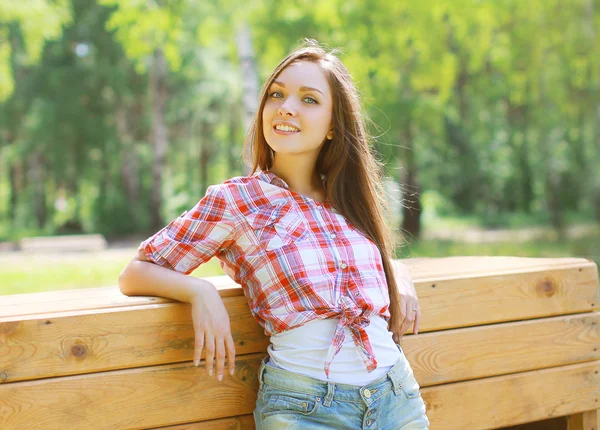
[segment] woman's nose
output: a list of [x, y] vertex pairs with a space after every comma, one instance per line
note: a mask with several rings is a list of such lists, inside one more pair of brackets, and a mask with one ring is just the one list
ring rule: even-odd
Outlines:
[[279, 108], [277, 113], [281, 116], [288, 115], [293, 116], [295, 115], [295, 111], [294, 107], [290, 104], [290, 99], [287, 99]]

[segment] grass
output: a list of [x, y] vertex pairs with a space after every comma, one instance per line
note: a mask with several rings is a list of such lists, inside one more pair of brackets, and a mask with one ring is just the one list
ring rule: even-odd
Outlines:
[[600, 232], [585, 237], [563, 241], [557, 240], [537, 240], [522, 242], [467, 243], [445, 240], [430, 240], [418, 242], [401, 249], [398, 258], [421, 257], [474, 256], [510, 256], [555, 258], [566, 257], [575, 257], [586, 258], [593, 261], [600, 266]]
[[[0, 295], [15, 294], [108, 286], [116, 286], [118, 277], [121, 271], [135, 254], [135, 247], [123, 249], [113, 249], [96, 253], [64, 253], [59, 255], [31, 254], [12, 252], [0, 254]], [[557, 257], [578, 257], [590, 259], [600, 266], [600, 230], [595, 233], [581, 238], [561, 241], [548, 239], [523, 242], [472, 243], [444, 240], [425, 240], [413, 243], [401, 249], [397, 258], [422, 257], [436, 257], [481, 255], [490, 256]], [[223, 274], [217, 259], [213, 259], [200, 267], [191, 275], [195, 277], [217, 276]]]
[[[119, 274], [136, 253], [136, 248], [123, 249], [89, 253], [65, 253], [58, 255], [15, 253], [0, 254], [0, 295], [16, 294], [109, 286], [116, 286]], [[192, 274], [196, 277], [216, 276], [224, 274], [217, 259], [213, 259]]]

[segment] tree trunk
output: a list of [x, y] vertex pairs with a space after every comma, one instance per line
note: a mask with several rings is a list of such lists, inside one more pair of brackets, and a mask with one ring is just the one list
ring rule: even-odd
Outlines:
[[240, 162], [241, 151], [240, 150], [242, 144], [237, 142], [239, 122], [239, 110], [233, 105], [229, 114], [228, 135], [228, 139], [226, 151], [226, 155], [228, 171], [228, 177], [236, 176], [242, 173], [241, 170], [243, 166]]
[[[405, 148], [404, 153], [405, 174], [402, 180], [402, 203], [403, 218], [401, 227], [403, 233], [409, 233], [412, 239], [419, 239], [421, 232], [421, 224], [420, 219], [422, 211], [422, 207], [420, 199], [421, 193], [421, 189], [418, 177], [418, 169], [416, 163], [413, 144], [414, 136], [412, 128], [412, 122], [408, 120], [402, 130], [403, 144]], [[403, 158], [399, 157], [396, 159], [400, 160]]]
[[[593, 182], [592, 193], [592, 202], [594, 213], [595, 218], [598, 223], [600, 223], [600, 172], [597, 168], [592, 170], [594, 176], [589, 179]], [[600, 103], [596, 107], [594, 127], [594, 140], [596, 148], [600, 148]], [[600, 165], [600, 154], [596, 150], [596, 166]]]
[[45, 172], [45, 167], [42, 152], [36, 151], [29, 156], [28, 177], [29, 182], [33, 188], [33, 204], [34, 214], [37, 225], [40, 229], [43, 229], [46, 223], [48, 214], [46, 205]]
[[127, 121], [127, 107], [121, 102], [116, 112], [115, 116], [120, 145], [120, 163], [121, 183], [125, 193], [130, 209], [129, 213], [134, 216], [140, 208], [140, 184], [138, 178], [139, 162], [134, 149], [134, 142], [133, 137], [129, 130], [133, 129]]
[[[200, 157], [199, 161], [200, 167], [199, 171], [201, 188], [203, 192], [207, 189], [209, 179], [208, 170], [211, 163], [217, 153], [215, 146], [214, 128], [214, 124], [207, 120], [201, 120], [200, 125]], [[211, 102], [208, 107], [209, 111], [214, 111], [217, 107], [217, 102]]]
[[165, 116], [167, 97], [167, 88], [166, 84], [167, 66], [162, 50], [159, 48], [155, 50], [153, 62], [149, 80], [152, 124], [151, 125], [151, 134], [150, 138], [153, 152], [152, 173], [151, 216], [151, 226], [152, 230], [159, 230], [163, 225], [161, 213], [162, 205], [162, 176], [165, 169], [167, 149], [167, 128], [165, 120]]
[[[600, 171], [597, 167], [591, 170], [593, 176], [589, 179], [592, 185], [591, 190], [591, 198], [594, 215], [597, 222], [600, 223]], [[595, 163], [590, 165], [600, 166], [600, 143], [600, 102], [596, 103], [595, 110], [592, 114], [593, 128], [593, 144], [596, 149], [595, 154]], [[595, 40], [596, 36], [596, 29], [594, 22], [595, 13], [593, 0], [586, 0], [585, 5], [586, 14], [585, 15], [584, 27], [588, 34], [589, 40]], [[598, 96], [600, 92], [600, 87], [593, 88], [592, 86], [591, 90]], [[600, 100], [597, 96], [595, 100]]]
[[22, 192], [24, 188], [23, 179], [23, 171], [22, 166], [20, 160], [14, 160], [9, 166], [10, 197], [9, 198], [9, 220], [11, 221], [11, 225], [15, 221], [18, 202], [18, 197]]
[[[258, 75], [256, 69], [250, 29], [247, 22], [242, 22], [236, 36], [237, 51], [242, 73], [242, 94], [243, 110], [242, 123], [244, 127], [244, 134], [246, 134], [258, 107], [259, 88], [258, 85]], [[251, 166], [244, 165], [244, 173], [249, 175]]]

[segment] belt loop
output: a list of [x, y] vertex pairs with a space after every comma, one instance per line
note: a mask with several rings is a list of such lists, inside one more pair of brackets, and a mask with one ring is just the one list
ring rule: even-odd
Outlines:
[[266, 368], [266, 361], [264, 361], [268, 359], [268, 355], [267, 357], [264, 357], [261, 361], [261, 365], [260, 365], [258, 374], [259, 388], [260, 391], [263, 391], [263, 375]]
[[401, 392], [401, 386], [399, 378], [394, 370], [394, 368], [392, 368], [387, 374], [387, 375], [390, 380], [392, 384], [393, 390], [395, 394], [395, 395], [399, 395]]
[[335, 383], [329, 382], [328, 381], [327, 386], [328, 391], [323, 403], [324, 406], [328, 407], [330, 406], [333, 399], [335, 388]]

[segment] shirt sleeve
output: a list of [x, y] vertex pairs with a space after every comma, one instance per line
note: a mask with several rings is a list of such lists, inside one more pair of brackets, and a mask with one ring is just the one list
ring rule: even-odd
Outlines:
[[149, 238], [141, 243], [138, 249], [143, 251], [149, 261], [182, 273], [189, 274], [195, 270], [199, 265], [208, 261], [220, 251], [230, 246], [233, 241], [234, 221], [223, 194], [222, 185], [213, 185], [208, 187], [206, 194], [191, 210], [187, 211]]

